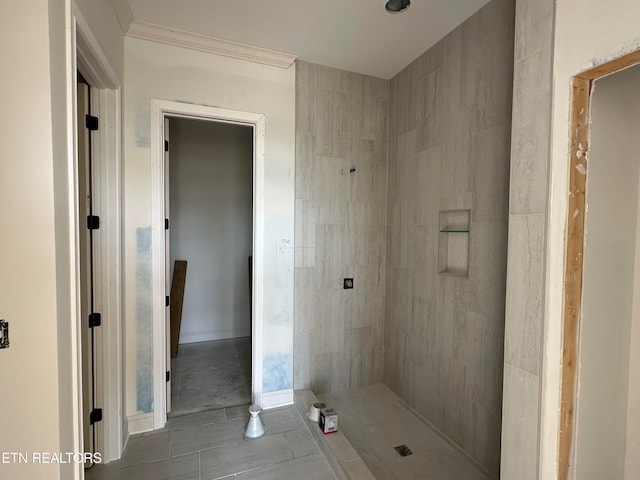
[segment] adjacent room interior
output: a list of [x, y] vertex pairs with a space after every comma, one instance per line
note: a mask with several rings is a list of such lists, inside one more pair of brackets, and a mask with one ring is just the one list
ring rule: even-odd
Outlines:
[[168, 153], [164, 158], [168, 165], [168, 187], [165, 194], [168, 198], [170, 266], [175, 266], [177, 261], [186, 261], [186, 277], [180, 318], [171, 320], [179, 322], [179, 343], [171, 358], [171, 416], [219, 408], [249, 405], [251, 400], [251, 264], [253, 244], [253, 128], [246, 126], [205, 120], [173, 117], [169, 118]]

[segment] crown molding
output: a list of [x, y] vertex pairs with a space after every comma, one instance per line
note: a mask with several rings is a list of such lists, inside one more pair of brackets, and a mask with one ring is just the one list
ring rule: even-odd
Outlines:
[[180, 47], [203, 52], [239, 59], [286, 69], [290, 67], [296, 59], [295, 55], [262, 48], [218, 38], [139, 21], [134, 21], [129, 28], [127, 36], [131, 37]]

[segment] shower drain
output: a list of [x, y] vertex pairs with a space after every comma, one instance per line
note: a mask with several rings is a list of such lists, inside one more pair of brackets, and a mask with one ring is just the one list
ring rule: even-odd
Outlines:
[[413, 452], [405, 445], [395, 446], [394, 448], [400, 456], [404, 457], [412, 454]]

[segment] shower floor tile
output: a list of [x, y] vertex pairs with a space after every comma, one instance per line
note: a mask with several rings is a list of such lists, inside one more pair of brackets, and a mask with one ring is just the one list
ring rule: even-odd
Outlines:
[[[488, 480], [491, 479], [456, 448], [449, 443], [416, 416], [397, 395], [382, 384], [377, 384], [341, 392], [317, 395], [318, 399], [337, 412], [339, 416], [338, 427], [349, 440], [376, 478], [380, 480]], [[414, 453], [404, 457], [400, 456], [393, 447], [405, 445]]]

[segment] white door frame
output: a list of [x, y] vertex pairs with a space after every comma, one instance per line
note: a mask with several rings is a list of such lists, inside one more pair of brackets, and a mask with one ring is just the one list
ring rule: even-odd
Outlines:
[[253, 126], [254, 135], [253, 164], [253, 262], [252, 289], [252, 403], [262, 404], [263, 333], [264, 239], [264, 184], [265, 118], [264, 114], [253, 113], [184, 103], [151, 99], [151, 140], [152, 247], [151, 257], [152, 267], [152, 296], [154, 383], [154, 429], [162, 428], [166, 422], [167, 409], [166, 400], [166, 319], [165, 298], [167, 294], [165, 282], [165, 202], [164, 135], [164, 119], [168, 116]]
[[[103, 419], [96, 431], [97, 450], [101, 453], [104, 462], [120, 459], [123, 444], [122, 343], [121, 204], [121, 100], [119, 79], [78, 7], [73, 2], [70, 53], [72, 60], [72, 70], [69, 74], [72, 87], [72, 110], [75, 127], [77, 114], [76, 105], [76, 70], [80, 71], [93, 88], [91, 100], [94, 115], [99, 116], [100, 128], [93, 135], [92, 153], [94, 169], [93, 192], [94, 211], [101, 217], [101, 226], [93, 238], [96, 251], [94, 267], [95, 275], [95, 309], [102, 314], [103, 323], [96, 332], [96, 401], [103, 410]], [[77, 218], [77, 141], [73, 128], [73, 155], [69, 169], [73, 172], [74, 188], [70, 189], [71, 216], [73, 227], [84, 224], [83, 219]], [[78, 299], [73, 328], [79, 332], [79, 322], [88, 320], [80, 317]], [[81, 356], [76, 351], [78, 385], [81, 393]], [[73, 269], [77, 271], [80, 262], [78, 249], [76, 245]], [[75, 407], [82, 428], [82, 409], [79, 403]], [[80, 284], [75, 282], [76, 298], [80, 298]], [[79, 345], [73, 344], [72, 348], [77, 349]], [[75, 397], [82, 400], [80, 393]]]

